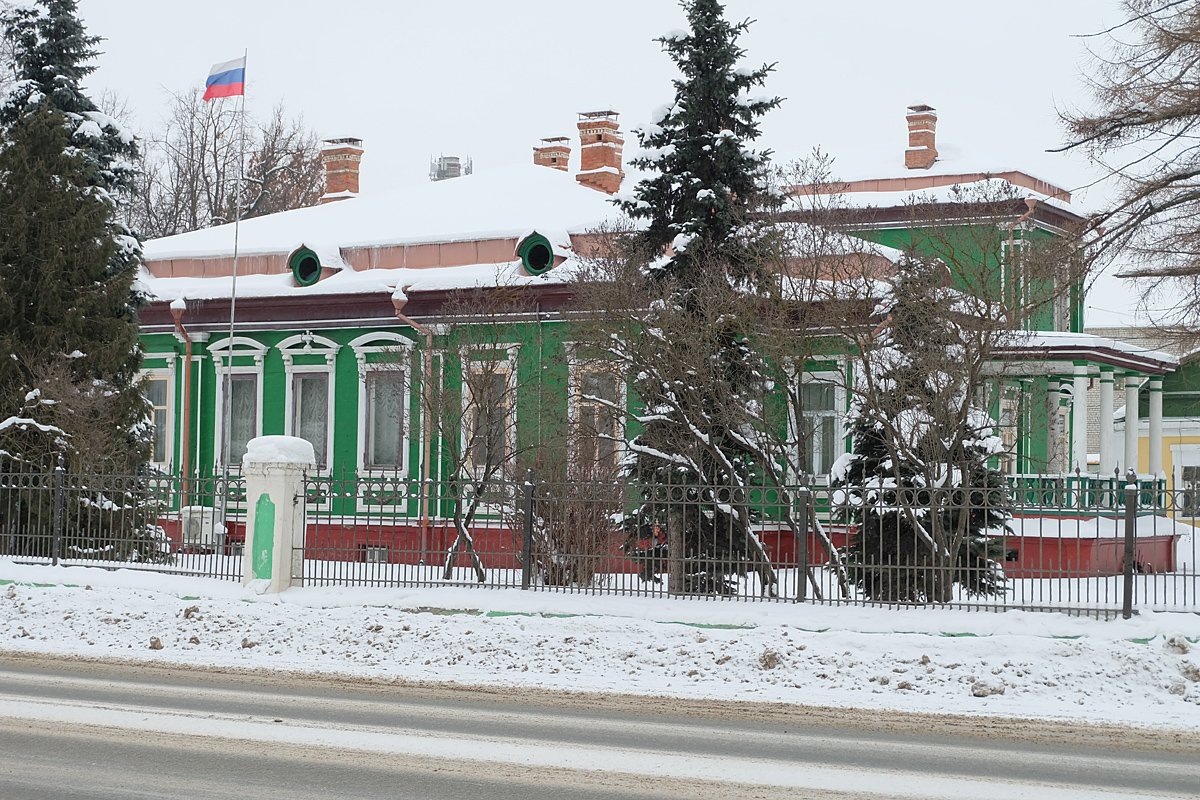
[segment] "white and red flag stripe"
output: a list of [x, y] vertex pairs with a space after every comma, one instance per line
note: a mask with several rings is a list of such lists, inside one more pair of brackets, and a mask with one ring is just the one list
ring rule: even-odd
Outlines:
[[212, 99], [244, 95], [246, 57], [241, 58], [217, 64], [212, 67], [206, 81], [206, 89], [203, 99], [207, 101]]

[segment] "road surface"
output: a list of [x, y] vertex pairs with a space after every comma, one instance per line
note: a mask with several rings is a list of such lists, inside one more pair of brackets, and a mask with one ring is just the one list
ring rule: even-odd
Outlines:
[[174, 798], [252, 800], [285, 797], [541, 800], [685, 798], [1061, 798], [1200, 797], [1200, 736], [1013, 721], [924, 717], [764, 705], [386, 685], [282, 676], [0, 657], [0, 798], [7, 800]]

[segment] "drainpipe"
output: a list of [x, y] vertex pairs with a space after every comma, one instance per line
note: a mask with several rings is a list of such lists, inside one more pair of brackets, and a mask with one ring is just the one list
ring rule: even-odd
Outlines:
[[186, 307], [186, 303], [182, 297], [172, 301], [170, 308], [177, 335], [185, 345], [184, 366], [184, 403], [182, 423], [180, 429], [182, 434], [181, 477], [182, 475], [181, 507], [187, 507], [189, 498], [188, 483], [190, 476], [190, 438], [187, 434], [191, 419], [192, 339], [183, 325], [182, 320]]
[[422, 452], [422, 469], [420, 499], [421, 526], [420, 531], [420, 562], [424, 563], [428, 547], [430, 531], [429, 504], [429, 493], [432, 413], [431, 388], [433, 377], [432, 363], [433, 335], [432, 329], [415, 321], [402, 312], [408, 301], [407, 292], [412, 286], [404, 286], [392, 295], [392, 300], [396, 317], [403, 323], [411, 327], [426, 338], [423, 365], [422, 392], [423, 443]]
[[[1014, 264], [1016, 259], [1015, 250], [1015, 238], [1014, 233], [1016, 228], [1032, 216], [1039, 201], [1036, 198], [1028, 197], [1024, 201], [1027, 207], [1027, 211], [1021, 215], [1008, 226], [1008, 232], [1009, 258]], [[1001, 289], [1003, 298], [1005, 282], [1005, 275], [1006, 265], [1003, 258], [1001, 261]], [[1014, 322], [1010, 317], [1010, 324]], [[1014, 293], [1014, 302], [1016, 297]]]

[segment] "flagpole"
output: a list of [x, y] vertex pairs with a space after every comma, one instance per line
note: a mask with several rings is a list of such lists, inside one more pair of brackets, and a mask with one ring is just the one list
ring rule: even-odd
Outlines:
[[[227, 498], [229, 490], [228, 480], [231, 444], [232, 410], [231, 404], [232, 368], [234, 353], [234, 342], [237, 282], [239, 261], [239, 239], [241, 210], [240, 193], [244, 183], [246, 138], [245, 125], [245, 87], [243, 86], [238, 117], [240, 145], [239, 144], [238, 180], [234, 194], [234, 242], [231, 286], [229, 326], [225, 383], [223, 388], [224, 430], [222, 449], [223, 479]], [[243, 71], [248, 60], [248, 48], [244, 50]]]

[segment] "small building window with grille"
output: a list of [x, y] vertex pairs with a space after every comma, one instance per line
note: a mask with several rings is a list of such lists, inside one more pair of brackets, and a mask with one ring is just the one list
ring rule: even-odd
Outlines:
[[366, 421], [365, 464], [368, 468], [399, 469], [403, 464], [405, 433], [406, 428], [404, 416], [406, 385], [406, 373], [397, 369], [370, 371], [366, 376]]
[[841, 411], [837, 384], [831, 381], [809, 376], [803, 376], [799, 387], [800, 419], [798, 434], [799, 464], [804, 471], [815, 476], [826, 476], [837, 457], [841, 454], [844, 437], [841, 431]]
[[329, 425], [329, 374], [325, 372], [297, 373], [293, 376], [293, 412], [292, 427], [293, 435], [308, 441], [313, 445], [316, 463], [320, 468], [328, 465], [327, 456]]

